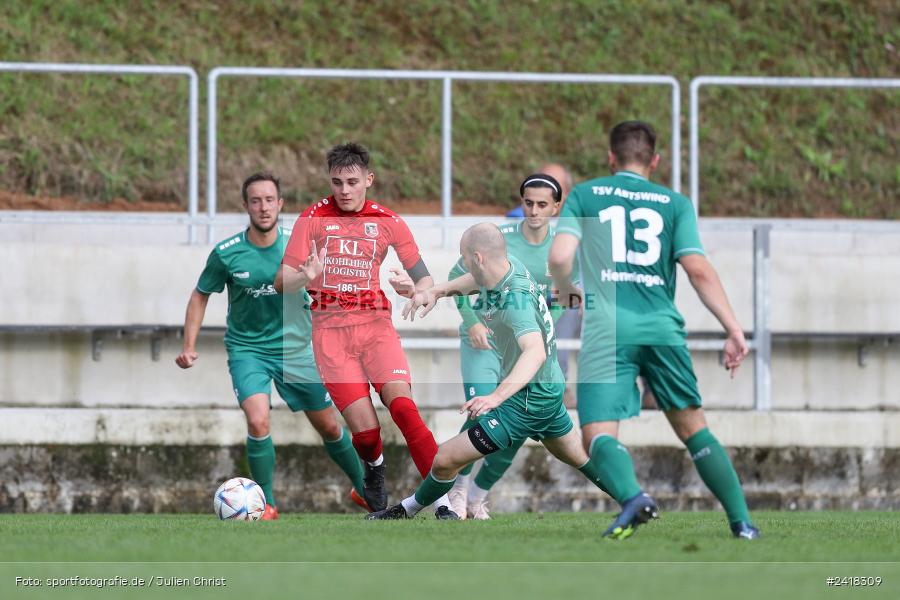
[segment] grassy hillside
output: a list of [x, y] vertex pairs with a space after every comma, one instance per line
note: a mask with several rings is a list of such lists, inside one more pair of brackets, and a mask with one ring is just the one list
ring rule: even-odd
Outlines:
[[[684, 87], [684, 186], [687, 182], [687, 83], [700, 74], [895, 77], [900, 73], [900, 4], [884, 0], [801, 2], [783, 0], [712, 2], [667, 1], [391, 2], [162, 2], [6, 0], [0, 7], [0, 58], [9, 61], [117, 62], [192, 65], [203, 79], [217, 65], [499, 70], [553, 72], [659, 73], [676, 75]], [[702, 93], [702, 215], [900, 217], [900, 98], [896, 91], [714, 90]], [[0, 191], [109, 201], [118, 197], [185, 204], [187, 84], [181, 81], [127, 77], [0, 74]], [[283, 173], [289, 197], [303, 203], [328, 192], [321, 162], [329, 146], [351, 138], [366, 142], [374, 153], [378, 198], [436, 201], [440, 195], [440, 83], [413, 83], [227, 79], [220, 84], [219, 205], [236, 208], [239, 183], [248, 172], [265, 166]], [[454, 87], [454, 193], [456, 199], [505, 206], [514, 203], [519, 179], [546, 158], [564, 162], [580, 179], [605, 172], [605, 132], [618, 120], [639, 117], [657, 124], [664, 161], [658, 179], [668, 182], [670, 169], [668, 96], [661, 87], [459, 84]]]

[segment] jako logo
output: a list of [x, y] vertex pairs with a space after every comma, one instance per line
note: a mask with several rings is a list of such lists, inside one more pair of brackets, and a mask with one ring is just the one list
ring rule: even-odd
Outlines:
[[488, 426], [492, 429], [493, 429], [499, 424], [497, 420], [492, 418], [487, 421]]
[[407, 370], [399, 369], [393, 369], [392, 374], [401, 374], [405, 375], [408, 374]]
[[245, 271], [246, 272], [236, 272], [232, 274], [234, 278], [241, 279], [246, 279], [250, 277], [250, 276], [249, 272]]
[[711, 451], [709, 447], [705, 447], [700, 450], [697, 453], [693, 454], [691, 458], [695, 461], [710, 455]]
[[335, 231], [340, 229], [340, 226], [336, 224], [331, 224], [333, 225], [328, 225], [325, 227], [325, 231]]

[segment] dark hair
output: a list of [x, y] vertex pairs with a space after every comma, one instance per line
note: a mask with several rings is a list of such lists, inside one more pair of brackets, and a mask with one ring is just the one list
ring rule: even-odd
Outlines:
[[363, 170], [368, 170], [369, 160], [369, 152], [363, 145], [352, 142], [336, 145], [327, 153], [327, 164], [329, 171], [336, 170], [342, 170], [355, 167], [358, 167]]
[[540, 173], [530, 175], [525, 178], [520, 186], [520, 197], [524, 197], [524, 192], [526, 188], [547, 188], [552, 190], [552, 196], [555, 202], [561, 201], [561, 187], [559, 183], [556, 179], [549, 175]]
[[248, 201], [248, 195], [247, 193], [248, 187], [254, 183], [262, 181], [269, 181], [275, 184], [278, 198], [281, 198], [281, 194], [280, 179], [272, 173], [268, 171], [258, 171], [247, 178], [242, 185], [242, 197], [245, 202]]
[[637, 163], [643, 165], [649, 165], [652, 161], [655, 154], [656, 134], [652, 126], [646, 122], [635, 120], [618, 123], [610, 132], [610, 148], [620, 166], [632, 163]]

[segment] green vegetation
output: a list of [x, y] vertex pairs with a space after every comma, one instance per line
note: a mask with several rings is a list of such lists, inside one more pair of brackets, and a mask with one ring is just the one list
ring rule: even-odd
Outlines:
[[[672, 74], [683, 83], [684, 138], [687, 142], [687, 85], [692, 77], [705, 74], [896, 77], [900, 60], [900, 4], [878, 0], [794, 2], [782, 0], [712, 2], [664, 1], [395, 2], [350, 0], [344, 3], [257, 1], [239, 3], [9, 0], [0, 7], [0, 55], [6, 61], [183, 64], [194, 66], [203, 81], [211, 67], [222, 65]], [[702, 215], [900, 218], [900, 98], [896, 91], [709, 89], [702, 93]], [[0, 74], [0, 190], [101, 200], [120, 197], [186, 203], [186, 81], [133, 77]], [[364, 82], [229, 78], [219, 81], [219, 206], [235, 209], [239, 183], [249, 171], [266, 166], [284, 174], [287, 197], [302, 204], [328, 192], [321, 163], [329, 145], [352, 138], [366, 142], [374, 152], [378, 199], [437, 201], [440, 195], [440, 83]], [[578, 179], [605, 173], [605, 131], [618, 120], [640, 117], [657, 124], [663, 161], [658, 180], [668, 183], [670, 170], [668, 95], [666, 89], [641, 86], [459, 84], [454, 87], [454, 195], [458, 200], [509, 206], [521, 176], [549, 158], [568, 164]]]
[[[586, 514], [503, 514], [488, 522], [447, 523], [424, 517], [408, 522], [366, 522], [358, 515], [285, 515], [279, 522], [223, 523], [208, 515], [0, 515], [0, 549], [11, 563], [0, 564], [0, 595], [7, 599], [29, 591], [14, 587], [15, 576], [91, 577], [136, 576], [227, 577], [229, 596], [240, 590], [254, 590], [268, 597], [340, 597], [335, 591], [365, 591], [367, 598], [441, 597], [457, 583], [472, 591], [490, 587], [492, 598], [575, 597], [758, 598], [820, 598], [830, 593], [859, 594], [859, 589], [828, 590], [826, 576], [880, 576], [883, 585], [863, 591], [867, 598], [895, 597], [900, 584], [900, 550], [895, 542], [900, 534], [900, 516], [895, 513], [758, 513], [754, 515], [765, 536], [751, 543], [731, 539], [721, 513], [667, 513], [623, 543], [603, 540], [597, 535], [612, 515]], [[68, 592], [94, 598], [89, 588]], [[216, 590], [192, 589], [193, 595]], [[160, 595], [172, 590], [150, 589]]]

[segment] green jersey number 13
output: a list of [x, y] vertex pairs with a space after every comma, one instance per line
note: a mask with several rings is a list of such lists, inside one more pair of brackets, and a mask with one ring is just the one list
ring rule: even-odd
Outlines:
[[647, 226], [633, 229], [634, 239], [647, 244], [647, 251], [641, 252], [626, 249], [626, 238], [625, 207], [618, 205], [613, 205], [599, 212], [600, 223], [611, 222], [612, 261], [620, 263], [624, 262], [640, 266], [649, 266], [654, 264], [659, 260], [661, 252], [661, 246], [658, 236], [663, 230], [663, 219], [659, 213], [649, 208], [637, 208], [630, 211], [629, 216], [631, 222], [642, 221], [646, 222]]

